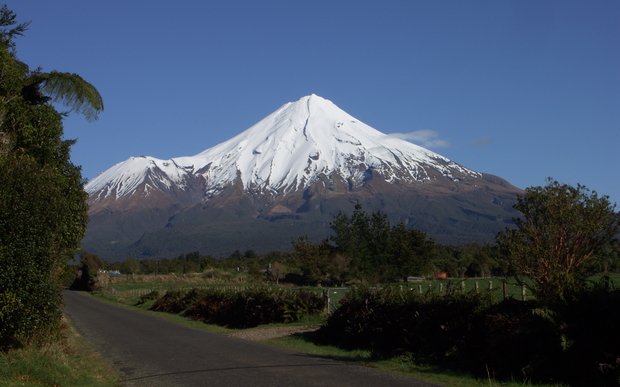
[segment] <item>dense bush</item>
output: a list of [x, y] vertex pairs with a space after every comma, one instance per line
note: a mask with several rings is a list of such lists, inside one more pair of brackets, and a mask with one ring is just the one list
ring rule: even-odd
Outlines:
[[70, 162], [70, 149], [75, 141], [63, 139], [63, 115], [50, 103], [52, 99], [93, 118], [103, 109], [101, 97], [93, 87], [77, 75], [57, 72], [44, 73], [39, 69], [33, 70], [17, 58], [14, 38], [23, 34], [28, 24], [17, 24], [15, 14], [3, 5], [0, 9], [0, 320], [0, 349], [49, 339], [60, 323], [61, 311], [61, 286], [68, 257], [72, 256], [84, 233], [87, 221], [87, 195], [84, 191], [80, 168]]
[[476, 375], [485, 377], [489, 374], [495, 378], [516, 379], [552, 380], [558, 369], [558, 362], [561, 357], [561, 349], [559, 331], [552, 318], [553, 312], [547, 309], [539, 308], [536, 302], [525, 302], [512, 299], [507, 299], [497, 304], [492, 305], [473, 316], [471, 328], [467, 335], [467, 342], [460, 356], [460, 365]]
[[181, 312], [190, 306], [184, 302], [185, 295], [186, 293], [182, 291], [167, 291], [163, 296], [156, 300], [152, 306], [151, 305], [151, 310], [170, 313], [176, 314]]
[[469, 371], [480, 376], [511, 380], [557, 382], [575, 385], [619, 385], [620, 374], [620, 291], [603, 285], [572, 293], [569, 297], [550, 306], [534, 301], [525, 302], [509, 299], [496, 304], [484, 297], [474, 294], [422, 295], [390, 289], [379, 290], [369, 289], [355, 290], [348, 294], [318, 333], [317, 341], [347, 348], [369, 349], [380, 355], [409, 353], [418, 361]]
[[489, 302], [486, 297], [475, 293], [438, 295], [427, 294], [421, 295], [411, 291], [395, 289], [363, 289], [353, 291], [348, 294], [318, 333], [319, 340], [340, 345], [347, 348], [362, 348], [381, 353], [390, 353], [408, 352], [428, 361], [445, 363], [453, 359], [463, 343], [475, 312]]
[[560, 320], [563, 345], [565, 350], [564, 363], [564, 368], [568, 379], [579, 385], [620, 385], [620, 289], [616, 289], [603, 282], [590, 289], [570, 294], [564, 302], [557, 307]]
[[[72, 203], [64, 192], [64, 177], [58, 176], [52, 167], [42, 167], [35, 161], [28, 157], [0, 157], [0, 268], [0, 327], [0, 347], [26, 342], [31, 339], [48, 337], [49, 330], [54, 329], [60, 321], [60, 288], [68, 247], [79, 242], [78, 235], [62, 235], [62, 230], [71, 228], [67, 223], [73, 226], [72, 221], [66, 214], [67, 207], [83, 205], [84, 211], [83, 225], [85, 222], [85, 203]], [[81, 190], [80, 180], [75, 180], [75, 190]]]
[[180, 313], [197, 320], [234, 328], [244, 328], [256, 326], [260, 324], [292, 322], [297, 321], [306, 315], [315, 315], [321, 313], [325, 307], [325, 299], [321, 294], [300, 290], [289, 290], [278, 288], [253, 288], [238, 291], [213, 288], [211, 289], [193, 289], [189, 291], [170, 291], [156, 301], [150, 309], [172, 313]]

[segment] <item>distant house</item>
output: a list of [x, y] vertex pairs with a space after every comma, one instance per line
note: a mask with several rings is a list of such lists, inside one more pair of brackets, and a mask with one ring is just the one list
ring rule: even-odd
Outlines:
[[436, 279], [444, 280], [448, 278], [448, 274], [445, 272], [439, 272], [435, 274], [434, 277]]

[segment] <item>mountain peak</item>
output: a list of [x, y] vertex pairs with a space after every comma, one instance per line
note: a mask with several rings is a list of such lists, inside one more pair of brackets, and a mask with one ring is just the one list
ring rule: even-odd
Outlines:
[[86, 186], [87, 192], [92, 193], [107, 187], [108, 194], [113, 192], [118, 196], [132, 194], [148, 174], [159, 178], [162, 184], [149, 184], [168, 187], [173, 184], [181, 184], [188, 174], [201, 176], [205, 182], [205, 193], [207, 197], [215, 195], [239, 179], [245, 191], [279, 194], [306, 188], [319, 180], [338, 178], [346, 182], [351, 187], [362, 186], [369, 175], [379, 175], [387, 182], [420, 182], [441, 177], [457, 180], [466, 176], [475, 176], [479, 175], [429, 150], [406, 141], [389, 136], [369, 126], [342, 110], [332, 102], [315, 94], [311, 94], [296, 101], [287, 103], [235, 137], [193, 156], [162, 160], [150, 157], [139, 159], [132, 158], [109, 169]]
[[196, 250], [227, 254], [236, 249], [263, 251], [288, 249], [292, 239], [305, 235], [313, 241], [324, 240], [332, 215], [349, 208], [351, 203], [362, 203], [365, 208], [384, 212], [394, 221], [429, 232], [433, 238], [451, 243], [459, 243], [491, 238], [515, 215], [512, 207], [517, 189], [501, 179], [469, 170], [429, 150], [381, 132], [367, 125], [324, 98], [312, 94], [283, 105], [235, 137], [195, 155], [164, 160], [149, 156], [133, 157], [115, 165], [88, 183], [85, 188], [89, 195], [89, 226], [83, 245], [89, 250], [115, 260], [128, 256], [145, 257], [165, 257]]
[[308, 101], [312, 99], [312, 100], [319, 101], [328, 101], [328, 100], [314, 93], [312, 93], [310, 94], [300, 98], [297, 102], [304, 101]]

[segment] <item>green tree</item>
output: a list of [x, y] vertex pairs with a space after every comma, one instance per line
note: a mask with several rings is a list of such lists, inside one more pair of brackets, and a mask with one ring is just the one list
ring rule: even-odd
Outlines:
[[14, 39], [26, 30], [27, 24], [16, 24], [16, 15], [5, 6], [0, 9], [0, 328], [0, 347], [47, 337], [46, 333], [55, 328], [60, 320], [61, 293], [60, 286], [67, 259], [73, 255], [83, 235], [87, 220], [87, 205], [80, 168], [70, 162], [70, 148], [74, 141], [63, 141], [62, 115], [50, 103], [53, 99], [67, 104], [71, 110], [81, 112], [92, 120], [103, 108], [101, 98], [94, 88], [78, 76], [66, 73], [33, 71], [16, 57]]
[[120, 268], [120, 272], [123, 274], [129, 274], [131, 275], [139, 273], [140, 269], [140, 262], [134, 258], [130, 257], [128, 257], [121, 263]]
[[335, 216], [331, 223], [331, 227], [334, 233], [332, 240], [336, 245], [337, 250], [350, 258], [350, 274], [354, 279], [377, 282], [381, 274], [377, 269], [382, 268], [388, 258], [386, 254], [390, 227], [386, 215], [379, 212], [369, 215], [363, 210], [361, 204], [357, 203], [351, 216], [341, 212]]
[[428, 274], [432, 271], [431, 266], [431, 261], [435, 254], [435, 243], [424, 232], [413, 229], [408, 229], [402, 222], [390, 228], [388, 248], [388, 259], [385, 263], [386, 269], [385, 279], [391, 279], [404, 278], [411, 275], [418, 276]]
[[574, 187], [549, 179], [546, 187], [533, 187], [526, 189], [525, 193], [518, 197], [515, 208], [522, 213], [522, 217], [515, 219], [516, 229], [510, 229], [498, 234], [497, 241], [503, 254], [520, 281], [519, 274], [530, 277], [535, 283], [534, 292], [540, 300], [548, 300], [561, 298], [569, 291], [582, 287], [595, 262], [604, 258], [620, 226], [615, 209], [607, 196], [601, 196], [581, 185]]
[[272, 280], [276, 282], [276, 285], [278, 285], [280, 280], [284, 278], [288, 272], [288, 270], [286, 266], [282, 263], [277, 261], [274, 262], [270, 264], [269, 274]]
[[330, 280], [330, 270], [331, 266], [330, 261], [331, 248], [327, 240], [315, 245], [305, 237], [301, 237], [293, 242], [296, 260], [299, 264], [302, 275], [308, 282], [318, 284]]
[[355, 279], [374, 283], [401, 279], [409, 275], [418, 275], [430, 270], [430, 264], [434, 251], [434, 242], [419, 230], [408, 229], [402, 223], [395, 226], [391, 226], [385, 214], [378, 212], [368, 215], [358, 202], [351, 216], [340, 212], [331, 223], [331, 227], [334, 233], [332, 240], [336, 245], [337, 252], [349, 258], [348, 264], [350, 276]]

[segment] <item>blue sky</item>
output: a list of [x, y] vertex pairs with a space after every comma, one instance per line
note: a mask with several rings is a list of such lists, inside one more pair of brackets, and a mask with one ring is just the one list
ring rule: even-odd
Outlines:
[[153, 1], [13, 0], [4, 2], [24, 21], [32, 21], [29, 31], [17, 41], [18, 56], [32, 67], [78, 73], [101, 90], [106, 108], [98, 121], [90, 124], [77, 115], [65, 121], [66, 137], [79, 139], [72, 152], [74, 162], [81, 165], [86, 179], [133, 155], [149, 155], [161, 158], [192, 155], [225, 140], [242, 131], [283, 104], [311, 93], [322, 95], [362, 121], [386, 133], [418, 132], [418, 142], [468, 167], [503, 177], [520, 188], [544, 184], [547, 176], [572, 184], [580, 183], [620, 203], [620, 1], [494, 1], [322, 0], [306, 1]]

